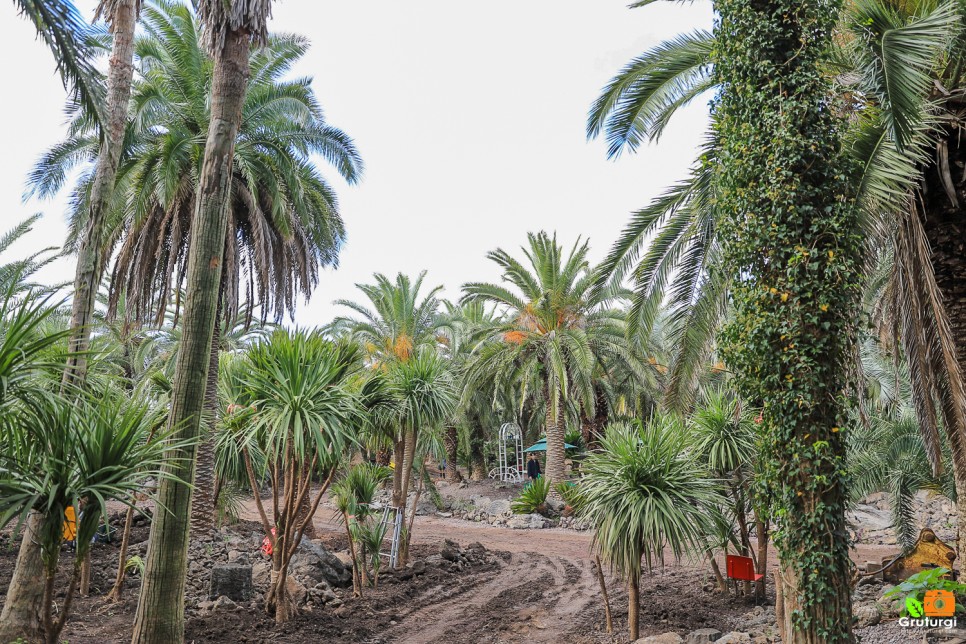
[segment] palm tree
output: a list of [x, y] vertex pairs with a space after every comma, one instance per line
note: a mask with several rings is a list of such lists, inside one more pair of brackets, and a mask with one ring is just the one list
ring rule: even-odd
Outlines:
[[461, 400], [454, 417], [446, 425], [443, 439], [447, 464], [445, 475], [448, 482], [457, 483], [461, 478], [458, 466], [459, 446], [461, 442], [466, 446], [470, 480], [484, 480], [486, 473], [483, 445], [491, 433], [486, 427], [495, 428], [501, 425], [491, 397], [484, 390], [464, 384], [467, 367], [479, 342], [483, 341], [498, 322], [494, 307], [488, 307], [479, 302], [456, 304], [446, 301], [444, 305], [445, 310], [441, 317], [440, 338], [444, 353], [450, 361], [454, 373], [463, 384]]
[[113, 37], [113, 43], [107, 80], [107, 98], [100, 133], [99, 149], [91, 186], [84, 232], [79, 238], [70, 324], [72, 330], [71, 349], [78, 356], [70, 358], [64, 376], [66, 382], [84, 383], [86, 373], [86, 360], [84, 353], [88, 349], [97, 293], [103, 269], [104, 258], [101, 253], [106, 220], [114, 197], [115, 180], [122, 154], [134, 68], [133, 64], [135, 27], [141, 0], [102, 0], [97, 9], [97, 15], [103, 14]]
[[[957, 489], [966, 489], [966, 394], [963, 371], [966, 360], [966, 311], [962, 271], [957, 269], [965, 220], [960, 205], [965, 185], [949, 171], [965, 159], [958, 133], [963, 83], [960, 64], [966, 54], [962, 6], [956, 2], [879, 2], [859, 0], [848, 4], [839, 21], [834, 64], [830, 66], [841, 97], [836, 110], [844, 117], [849, 133], [843, 147], [852, 154], [857, 174], [852, 178], [866, 241], [867, 278], [879, 285], [873, 313], [884, 335], [900, 345], [910, 372], [916, 413], [935, 477], [943, 468], [940, 432], [945, 432]], [[694, 307], [683, 301], [680, 317], [696, 320], [688, 333], [702, 342], [682, 342], [682, 346], [709, 346], [712, 334], [727, 307], [727, 288], [722, 279], [720, 241], [713, 204], [718, 200], [711, 177], [720, 146], [713, 138], [690, 178], [637, 215], [613, 249], [601, 277], [621, 278], [636, 264], [640, 292], [658, 294], [666, 285], [656, 275], [684, 274], [699, 286]], [[609, 131], [613, 151], [661, 131], [653, 126], [664, 122], [713, 78], [709, 52], [717, 48], [709, 34], [697, 34], [668, 44], [665, 52], [654, 49], [615, 78], [592, 112], [589, 134]], [[648, 237], [661, 240], [637, 263], [641, 243]], [[958, 516], [966, 518], [966, 494], [957, 496]], [[674, 291], [689, 292], [687, 282], [679, 282]]]
[[[169, 426], [175, 439], [194, 440], [200, 433], [212, 342], [216, 323], [230, 203], [235, 144], [243, 116], [244, 103], [249, 77], [249, 54], [252, 43], [263, 44], [267, 39], [267, 18], [271, 9], [270, 0], [254, 2], [205, 0], [198, 5], [213, 62], [210, 117], [192, 223], [193, 236], [187, 259], [184, 339], [177, 358]], [[196, 452], [192, 447], [169, 451], [171, 477], [160, 482], [159, 503], [172, 511], [158, 515], [152, 523], [150, 543], [132, 641], [136, 644], [176, 644], [184, 641], [184, 599], [190, 511]]]
[[421, 293], [426, 274], [422, 271], [415, 280], [401, 273], [392, 280], [381, 274], [374, 274], [375, 284], [356, 284], [357, 288], [365, 294], [369, 302], [364, 304], [344, 299], [334, 302], [350, 309], [356, 316], [338, 316], [329, 327], [330, 332], [337, 335], [346, 334], [363, 347], [370, 365], [375, 371], [372, 382], [376, 389], [388, 390], [390, 400], [373, 408], [371, 427], [385, 442], [391, 442], [395, 466], [393, 484], [393, 508], [404, 515], [411, 477], [411, 468], [415, 461], [418, 432], [424, 425], [428, 428], [445, 420], [433, 414], [449, 407], [452, 384], [448, 366], [436, 355], [443, 321], [439, 315], [441, 286], [432, 287], [425, 295]]
[[[229, 219], [219, 297], [218, 328], [237, 319], [243, 300], [261, 308], [262, 319], [292, 314], [299, 293], [307, 297], [316, 285], [320, 268], [336, 264], [344, 232], [334, 192], [316, 169], [310, 156], [321, 153], [351, 183], [361, 174], [361, 162], [349, 136], [325, 123], [319, 104], [312, 92], [310, 79], [283, 79], [309, 48], [306, 38], [274, 34], [251, 58], [251, 73], [233, 158]], [[191, 208], [197, 198], [210, 108], [207, 94], [212, 82], [212, 64], [202, 45], [198, 22], [186, 4], [160, 2], [145, 7], [143, 24], [147, 34], [135, 43], [140, 72], [133, 91], [133, 116], [118, 183], [119, 193], [104, 253], [117, 246], [108, 313], [116, 316], [122, 295], [131, 322], [161, 325], [173, 303], [175, 324], [179, 321], [185, 262], [192, 237]], [[97, 155], [89, 129], [78, 119], [73, 136], [50, 150], [38, 163], [30, 182], [44, 196], [61, 187], [71, 165]], [[195, 531], [210, 528], [213, 515], [213, 440], [205, 440], [201, 445], [192, 521]], [[212, 342], [206, 400], [209, 437], [216, 417], [217, 342]], [[87, 176], [74, 189], [73, 235], [88, 222], [84, 203], [94, 191]]]
[[571, 497], [577, 514], [590, 522], [594, 529], [593, 547], [602, 559], [616, 572], [627, 580], [629, 601], [628, 616], [631, 642], [638, 638], [639, 584], [643, 564], [650, 571], [655, 563], [662, 562], [666, 548], [676, 558], [705, 552], [707, 536], [715, 532], [719, 519], [717, 507], [724, 502], [717, 484], [689, 447], [686, 432], [680, 421], [672, 416], [658, 415], [648, 424], [627, 425], [619, 424], [609, 426], [601, 442], [600, 450], [591, 454], [583, 463], [584, 477], [577, 483]]
[[[48, 47], [57, 62], [57, 69], [65, 86], [73, 92], [77, 101], [84, 104], [98, 119], [103, 108], [103, 90], [100, 76], [93, 63], [97, 47], [89, 27], [70, 0], [16, 0], [15, 5], [19, 13], [33, 24], [39, 36]], [[99, 14], [108, 3], [102, 2], [99, 6]]]
[[349, 333], [364, 347], [372, 362], [382, 364], [399, 361], [406, 362], [421, 346], [435, 346], [441, 323], [439, 315], [441, 285], [431, 288], [425, 296], [420, 294], [426, 274], [424, 270], [413, 280], [400, 272], [392, 281], [386, 275], [374, 274], [375, 284], [356, 284], [369, 301], [368, 305], [344, 299], [337, 300], [335, 304], [346, 307], [355, 313], [356, 317], [339, 316], [331, 324], [332, 333]]
[[581, 408], [588, 417], [593, 417], [596, 403], [595, 376], [599, 369], [605, 372], [617, 365], [627, 368], [643, 381], [643, 367], [626, 342], [623, 312], [609, 308], [615, 293], [609, 290], [593, 291], [593, 277], [587, 257], [589, 245], [579, 240], [566, 255], [554, 236], [542, 232], [528, 235], [528, 246], [522, 249], [528, 266], [500, 248], [486, 255], [502, 268], [504, 284], [470, 283], [464, 285], [463, 303], [478, 302], [496, 304], [503, 316], [500, 324], [495, 325], [467, 371], [468, 388], [484, 388], [495, 393], [507, 387], [516, 390], [520, 408], [527, 403], [542, 409], [547, 440], [547, 476], [553, 481], [561, 482], [566, 476], [564, 458], [565, 413], [568, 406]]
[[[393, 508], [405, 518], [414, 465], [419, 465], [419, 476], [423, 474], [423, 463], [416, 458], [420, 453], [425, 458], [425, 452], [418, 449], [423, 442], [419, 439], [452, 418], [458, 401], [458, 392], [447, 360], [432, 348], [425, 347], [410, 355], [408, 360], [391, 363], [388, 371], [389, 381], [396, 398], [394, 425], [395, 431], [394, 439]], [[411, 533], [407, 530], [400, 543], [398, 566], [406, 566]]]
[[[892, 247], [901, 214], [909, 208], [909, 198], [926, 166], [936, 165], [924, 151], [938, 145], [938, 129], [923, 132], [922, 116], [930, 111], [934, 98], [928, 94], [934, 86], [928, 74], [937, 59], [958, 61], [960, 40], [949, 38], [955, 3], [878, 3], [861, 1], [850, 4], [840, 23], [841, 39], [836, 74], [855, 124], [848, 145], [862, 171], [855, 179], [868, 233], [877, 248]], [[634, 279], [633, 324], [648, 324], [666, 297], [671, 302], [680, 352], [673, 364], [669, 404], [685, 407], [694, 402], [694, 389], [688, 389], [713, 345], [714, 333], [727, 308], [727, 289], [721, 272], [713, 270], [721, 261], [713, 207], [715, 197], [712, 173], [717, 161], [717, 140], [708, 138], [689, 177], [633, 216], [601, 268], [600, 281]], [[666, 42], [634, 59], [611, 81], [590, 110], [588, 136], [606, 136], [611, 157], [658, 139], [678, 109], [716, 88], [712, 60], [715, 36], [701, 29]], [[950, 61], [944, 73], [954, 74], [955, 65]], [[883, 255], [892, 266], [891, 252]], [[922, 135], [931, 134], [934, 138], [927, 142]], [[944, 45], [947, 55], [937, 56]], [[652, 239], [644, 252], [644, 240]], [[948, 89], [949, 82], [936, 79]]]

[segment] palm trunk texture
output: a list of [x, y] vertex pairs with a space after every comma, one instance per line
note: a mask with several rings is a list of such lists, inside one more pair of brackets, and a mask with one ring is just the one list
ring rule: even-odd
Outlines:
[[198, 447], [194, 497], [192, 501], [191, 530], [195, 535], [201, 535], [213, 529], [216, 510], [216, 501], [214, 493], [216, 474], [216, 448], [215, 444], [218, 415], [218, 395], [217, 390], [220, 341], [220, 322], [221, 306], [219, 297], [219, 304], [216, 314], [215, 327], [210, 346], [209, 365], [205, 388], [204, 417], [204, 429], [202, 439]]
[[[950, 373], [951, 380], [959, 375], [959, 382], [951, 382], [950, 390], [964, 391], [963, 377], [966, 372], [966, 176], [945, 172], [941, 163], [925, 173], [923, 230], [929, 245], [930, 254], [929, 261], [934, 272], [936, 286], [941, 295], [958, 367], [958, 373]], [[960, 403], [959, 409], [944, 414], [947, 420], [946, 430], [953, 453], [953, 470], [958, 498], [957, 509], [960, 529], [957, 546], [959, 567], [963, 571], [964, 533], [962, 526], [966, 525], [966, 427], [963, 422], [966, 412]], [[951, 132], [946, 142], [950, 166], [959, 168], [966, 159], [966, 145], [960, 145], [958, 130]], [[943, 402], [948, 406], [958, 404], [954, 396]]]
[[[114, 11], [109, 19], [113, 36], [112, 52], [109, 63], [106, 110], [101, 142], [84, 231], [79, 240], [70, 323], [71, 332], [70, 347], [72, 352], [80, 353], [88, 350], [96, 296], [103, 266], [102, 249], [104, 238], [104, 224], [113, 194], [116, 175], [122, 150], [133, 77], [134, 34], [139, 0], [120, 0], [113, 5]], [[65, 382], [82, 383], [86, 376], [86, 359], [82, 354], [68, 359], [68, 367], [64, 374]]]
[[[177, 438], [198, 439], [202, 423], [211, 344], [216, 322], [234, 147], [240, 123], [249, 72], [249, 33], [244, 30], [227, 30], [223, 44], [214, 57], [211, 116], [197, 200], [192, 225], [193, 234], [188, 259], [184, 338], [177, 358], [168, 426]], [[160, 505], [170, 511], [159, 510], [153, 520], [143, 583], [135, 621], [132, 644], [176, 644], [184, 641], [184, 606], [192, 483], [195, 472], [196, 446], [190, 446], [172, 455], [166, 469], [173, 478], [162, 479], [159, 492]]]
[[40, 545], [35, 536], [40, 534], [42, 515], [33, 512], [24, 524], [23, 534], [17, 561], [0, 618], [0, 642], [12, 642], [22, 638], [27, 642], [36, 640], [40, 634], [43, 605], [44, 587], [37, 581], [44, 578], [44, 569]]
[[[546, 423], [547, 450], [546, 455], [546, 470], [545, 474], [551, 482], [555, 484], [564, 481], [566, 477], [564, 440], [564, 430], [559, 417], [554, 417], [549, 392], [546, 397], [547, 402]], [[556, 497], [556, 492], [553, 488], [550, 493]]]
[[457, 463], [458, 453], [458, 429], [454, 426], [446, 427], [446, 432], [444, 437], [446, 457], [446, 461], [445, 480], [450, 483], [459, 483], [462, 479]]

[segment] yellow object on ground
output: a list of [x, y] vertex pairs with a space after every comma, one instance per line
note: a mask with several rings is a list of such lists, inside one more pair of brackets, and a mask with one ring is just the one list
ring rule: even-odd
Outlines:
[[68, 506], [65, 512], [65, 520], [63, 524], [63, 540], [68, 541], [73, 541], [76, 537], [76, 520], [75, 511], [73, 506]]

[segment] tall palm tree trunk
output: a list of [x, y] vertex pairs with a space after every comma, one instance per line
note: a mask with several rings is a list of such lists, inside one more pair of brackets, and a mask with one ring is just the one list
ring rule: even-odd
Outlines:
[[[79, 241], [70, 321], [71, 335], [69, 346], [72, 352], [80, 353], [88, 350], [96, 295], [102, 272], [103, 263], [104, 223], [113, 195], [115, 180], [122, 150], [133, 77], [134, 34], [140, 0], [106, 0], [99, 5], [98, 12], [113, 10], [106, 18], [109, 23], [113, 39], [108, 75], [106, 112], [85, 227]], [[86, 377], [87, 363], [85, 355], [75, 355], [69, 359], [64, 375], [65, 382], [82, 383]]]
[[462, 480], [457, 463], [458, 453], [458, 428], [454, 425], [446, 428], [444, 439], [445, 444], [446, 460], [445, 481], [452, 483], [458, 483]]
[[[212, 339], [215, 327], [226, 230], [233, 156], [249, 74], [249, 33], [245, 28], [225, 29], [214, 56], [210, 123], [196, 205], [191, 228], [193, 232], [188, 260], [184, 337], [177, 357], [168, 427], [180, 438], [197, 439], [201, 428]], [[132, 640], [133, 644], [176, 644], [184, 641], [184, 601], [191, 502], [191, 484], [194, 480], [196, 447], [188, 447], [172, 455], [167, 471], [176, 478], [162, 480], [159, 493], [161, 507], [153, 520], [145, 572]]]
[[639, 619], [640, 600], [639, 596], [640, 582], [640, 576], [631, 574], [628, 578], [627, 582], [628, 592], [628, 620], [629, 638], [632, 643], [640, 638]]
[[[559, 483], [566, 479], [564, 430], [559, 417], [559, 410], [554, 414], [554, 407], [551, 403], [551, 396], [557, 393], [546, 391], [546, 443], [547, 448], [546, 455], [546, 475], [552, 483]], [[557, 493], [552, 489], [552, 495]]]
[[6, 601], [0, 614], [0, 642], [12, 642], [22, 638], [26, 641], [33, 641], [40, 636], [44, 586], [37, 581], [44, 577], [44, 568], [40, 545], [38, 540], [41, 527], [42, 515], [38, 513], [31, 513], [24, 525], [23, 534], [16, 566], [8, 588]]
[[215, 327], [210, 346], [209, 363], [205, 390], [204, 411], [204, 432], [198, 447], [197, 466], [195, 477], [195, 486], [190, 523], [191, 530], [197, 537], [210, 531], [214, 525], [216, 500], [215, 495], [216, 463], [216, 435], [218, 415], [218, 396], [217, 389], [220, 348], [221, 314], [221, 294], [219, 300], [215, 321]]
[[[116, 0], [112, 3], [102, 2], [97, 11], [114, 10], [107, 17], [113, 38], [107, 81], [106, 113], [102, 122], [104, 126], [85, 230], [80, 239], [75, 276], [70, 326], [72, 331], [69, 346], [75, 355], [68, 359], [63, 382], [82, 383], [86, 375], [86, 357], [80, 354], [88, 349], [96, 295], [102, 268], [103, 222], [113, 194], [115, 179], [121, 154], [133, 78], [134, 36], [139, 0]], [[0, 640], [9, 641], [17, 637], [6, 638], [6, 632], [36, 633], [39, 629], [42, 594], [35, 589], [41, 557], [39, 545], [28, 538], [21, 546], [2, 612], [3, 617], [0, 621]]]
[[485, 480], [487, 475], [485, 453], [484, 454], [485, 433], [483, 426], [478, 417], [474, 416], [471, 420], [470, 426], [469, 449], [470, 470], [469, 475], [470, 480], [475, 481], [481, 481]]
[[401, 491], [400, 496], [401, 502], [400, 509], [403, 519], [403, 525], [406, 533], [401, 536], [399, 547], [399, 556], [397, 560], [397, 568], [405, 567], [408, 562], [408, 552], [409, 536], [405, 521], [409, 490], [411, 485], [412, 473], [416, 453], [417, 439], [416, 428], [406, 431], [405, 442], [405, 452], [402, 467]]

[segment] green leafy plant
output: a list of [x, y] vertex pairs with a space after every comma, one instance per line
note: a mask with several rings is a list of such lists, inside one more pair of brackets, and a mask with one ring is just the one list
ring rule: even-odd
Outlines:
[[366, 562], [363, 545], [360, 541], [360, 533], [357, 526], [367, 520], [371, 513], [371, 504], [380, 485], [392, 477], [393, 472], [391, 468], [369, 463], [361, 463], [350, 468], [345, 477], [332, 486], [332, 500], [342, 519], [346, 529], [353, 568], [353, 585], [355, 596], [362, 596], [362, 591], [366, 578]]
[[570, 481], [565, 481], [560, 483], [555, 484], [554, 488], [568, 506], [573, 506], [575, 503], [577, 495], [577, 483]]
[[125, 571], [129, 573], [137, 574], [142, 577], [145, 569], [145, 562], [142, 557], [135, 555], [128, 558], [125, 563]]
[[[352, 383], [362, 365], [360, 348], [353, 343], [328, 341], [320, 333], [298, 330], [277, 330], [267, 339], [257, 343], [248, 350], [248, 359], [252, 368], [245, 380], [243, 397], [238, 404], [255, 409], [244, 431], [237, 433], [252, 489], [259, 490], [261, 477], [267, 477], [271, 485], [271, 514], [267, 512], [256, 491], [255, 500], [262, 526], [272, 545], [273, 583], [265, 597], [266, 610], [273, 610], [279, 624], [293, 617], [297, 608], [288, 593], [286, 582], [289, 564], [336, 471], [346, 447], [355, 442], [355, 435], [362, 422], [360, 406]], [[266, 472], [256, 474], [248, 445], [256, 445], [265, 458]], [[311, 484], [314, 475], [323, 475], [324, 483], [312, 499]]]
[[234, 481], [227, 481], [222, 486], [217, 500], [216, 511], [216, 524], [222, 526], [229, 525], [233, 525], [238, 522], [243, 501], [246, 499], [246, 494]]
[[942, 590], [952, 592], [958, 595], [966, 594], [966, 584], [953, 580], [948, 577], [950, 570], [941, 567], [932, 569], [927, 569], [913, 575], [883, 594], [884, 599], [899, 601], [900, 612], [905, 616], [908, 612], [907, 597], [913, 597], [921, 603], [928, 590]]
[[381, 569], [381, 553], [382, 545], [389, 527], [388, 524], [370, 517], [366, 522], [353, 524], [353, 536], [362, 546], [362, 558], [368, 558], [373, 574], [373, 587], [378, 588], [379, 573]]
[[545, 514], [547, 511], [546, 501], [551, 488], [551, 481], [547, 478], [542, 476], [524, 486], [519, 496], [511, 504], [511, 508], [514, 513], [521, 514], [529, 514], [534, 513]]
[[[17, 517], [25, 520], [29, 512], [41, 512], [43, 516], [38, 535], [44, 563], [43, 631], [48, 644], [55, 644], [70, 613], [70, 606], [80, 579], [81, 564], [88, 553], [109, 500], [128, 504], [149, 480], [172, 476], [164, 465], [176, 459], [165, 454], [166, 446], [174, 452], [190, 443], [171, 438], [171, 432], [157, 433], [157, 428], [163, 421], [161, 410], [115, 394], [95, 401], [82, 396], [71, 403], [59, 397], [36, 400], [10, 414], [0, 415], [0, 526], [5, 526]], [[56, 619], [53, 610], [55, 585], [63, 538], [63, 519], [68, 508], [74, 508], [77, 516], [75, 550], [63, 603]], [[147, 440], [153, 432], [156, 440]]]
[[673, 416], [657, 416], [648, 424], [613, 424], [608, 427], [600, 449], [586, 459], [584, 476], [572, 491], [576, 515], [590, 523], [594, 530], [594, 549], [612, 570], [627, 580], [629, 600], [628, 625], [632, 640], [639, 636], [638, 620], [640, 578], [643, 566], [649, 570], [669, 552], [676, 559], [706, 550], [708, 538], [722, 521], [719, 510], [724, 501], [718, 483], [690, 447], [687, 434], [680, 420]]

